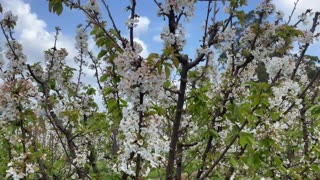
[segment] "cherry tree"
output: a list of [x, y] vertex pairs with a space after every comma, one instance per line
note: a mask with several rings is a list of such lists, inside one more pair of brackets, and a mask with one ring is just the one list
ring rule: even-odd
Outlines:
[[[309, 47], [318, 41], [318, 29], [320, 13], [307, 8], [301, 15], [294, 16], [298, 1], [294, 5], [292, 12], [286, 20], [283, 12], [278, 11], [271, 0], [262, 0], [258, 6], [250, 12], [242, 9], [250, 3], [245, 0], [214, 1], [178, 0], [153, 0], [158, 10], [159, 21], [167, 22], [160, 34], [163, 45], [162, 52], [152, 52], [145, 58], [140, 55], [144, 48], [135, 39], [135, 29], [140, 18], [135, 7], [144, 5], [136, 0], [128, 1], [127, 10], [129, 17], [125, 23], [129, 36], [124, 36], [117, 20], [105, 0], [90, 0], [84, 4], [79, 0], [48, 0], [49, 11], [60, 15], [65, 7], [83, 12], [87, 20], [77, 27], [75, 36], [77, 54], [74, 58], [76, 66], [67, 65], [68, 49], [56, 45], [61, 29], [56, 27], [55, 41], [51, 48], [44, 52], [44, 59], [36, 63], [29, 63], [20, 42], [15, 39], [14, 32], [18, 17], [8, 9], [4, 9], [1, 22], [2, 39], [6, 42], [4, 49], [4, 60], [0, 60], [0, 150], [0, 178], [21, 179], [200, 179], [268, 178], [273, 179], [315, 179], [320, 177], [320, 147], [318, 142], [320, 137], [319, 67], [318, 57], [307, 54]], [[194, 47], [195, 57], [185, 54], [186, 35], [185, 26], [198, 13], [205, 13], [204, 25], [198, 29], [203, 34], [200, 47]], [[94, 72], [95, 82], [84, 83], [84, 75], [87, 70]], [[95, 54], [88, 44], [89, 35], [93, 38], [99, 52]], [[207, 3], [205, 11], [199, 12], [195, 10], [196, 3]], [[226, 15], [227, 19], [219, 19], [218, 13]]]

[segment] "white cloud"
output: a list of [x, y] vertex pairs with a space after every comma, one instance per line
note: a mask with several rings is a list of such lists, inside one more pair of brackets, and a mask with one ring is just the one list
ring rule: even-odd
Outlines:
[[135, 35], [134, 41], [138, 42], [141, 46], [142, 46], [143, 50], [140, 54], [142, 57], [146, 58], [149, 54], [147, 45], [141, 40], [140, 36], [149, 31], [150, 20], [145, 16], [140, 16], [139, 18], [139, 22], [138, 22], [136, 27], [134, 29], [134, 37]]
[[[298, 16], [300, 15], [308, 9], [312, 9], [312, 12], [315, 12], [320, 11], [320, 0], [299, 0], [298, 4], [297, 5], [290, 24], [295, 24], [298, 20]], [[284, 12], [286, 16], [285, 17], [285, 22], [287, 22], [290, 15], [294, 7], [294, 3], [298, 0], [276, 0], [278, 1], [274, 1], [278, 9]], [[317, 41], [312, 44], [307, 53], [313, 54], [314, 55], [318, 55], [320, 51], [319, 50], [318, 46], [319, 48], [320, 42], [318, 41]], [[310, 17], [308, 17], [308, 25], [303, 25], [301, 22], [298, 27], [299, 28], [304, 30], [308, 30], [311, 28], [313, 17], [314, 15]], [[315, 33], [319, 33], [319, 29], [317, 28]]]
[[[15, 29], [16, 34], [15, 35], [18, 41], [21, 42], [24, 48], [24, 52], [28, 58], [28, 63], [43, 62], [43, 52], [48, 49], [53, 47], [54, 41], [55, 30], [47, 31], [47, 23], [38, 17], [36, 13], [32, 12], [30, 5], [22, 0], [0, 0], [0, 1], [3, 6], [4, 11], [11, 10], [14, 14], [18, 16], [18, 20], [17, 25]], [[60, 48], [66, 48], [69, 54], [67, 58], [67, 64], [76, 67], [78, 66], [73, 62], [73, 58], [77, 53], [74, 47], [75, 42], [74, 37], [66, 36], [61, 31], [58, 38], [57, 47]], [[141, 16], [138, 25], [135, 29], [135, 41], [142, 45], [143, 50], [141, 54], [142, 57], [147, 57], [149, 54], [147, 45], [139, 38], [140, 35], [148, 31], [149, 27], [150, 21], [147, 17]], [[89, 38], [89, 48], [93, 50], [96, 55], [97, 53], [97, 49], [95, 49], [95, 44], [92, 38]], [[93, 80], [94, 72], [89, 70], [85, 69], [85, 73], [88, 75], [84, 78]]]
[[[150, 23], [150, 20], [145, 16], [140, 16], [136, 27], [134, 27], [134, 40], [142, 46], [143, 50], [140, 54], [142, 57], [146, 58], [149, 54], [148, 48], [146, 44], [140, 37], [142, 35], [147, 32], [148, 32]], [[127, 34], [123, 37], [129, 38], [129, 35]]]
[[[54, 43], [55, 28], [48, 32], [46, 22], [38, 18], [37, 14], [31, 11], [30, 5], [22, 0], [0, 0], [0, 2], [3, 6], [4, 11], [11, 10], [13, 14], [18, 16], [17, 26], [15, 28], [15, 35], [17, 39], [23, 46], [24, 52], [28, 59], [28, 63], [40, 62], [44, 62], [44, 51], [48, 49], [53, 47]], [[68, 65], [76, 68], [79, 66], [74, 62], [73, 58], [77, 55], [77, 51], [74, 46], [75, 42], [74, 37], [69, 36], [64, 34], [60, 32], [57, 43], [57, 48], [66, 48], [69, 54], [66, 60]], [[97, 88], [95, 83], [96, 79], [94, 76], [94, 72], [85, 67], [83, 68], [85, 75], [81, 80], [86, 84], [91, 84], [92, 86]], [[97, 54], [97, 50], [92, 48], [94, 48], [94, 42], [91, 37], [89, 40], [89, 47], [93, 49], [95, 54]], [[102, 106], [101, 97], [95, 96], [95, 97], [101, 109]], [[77, 76], [77, 72], [75, 75]]]
[[[18, 16], [17, 26], [15, 27], [15, 31], [17, 34], [16, 38], [21, 42], [24, 48], [24, 51], [28, 58], [28, 62], [37, 62], [43, 60], [43, 51], [44, 51], [54, 46], [54, 40], [55, 30], [49, 31], [47, 29], [47, 24], [43, 20], [39, 19], [37, 15], [31, 11], [30, 5], [21, 0], [13, 0], [7, 1], [9, 0], [4, 1], [0, 0], [3, 6], [4, 11], [11, 10], [14, 14]], [[74, 56], [76, 52], [74, 46], [74, 42], [73, 38], [67, 36], [62, 33], [60, 33], [58, 38], [57, 47], [62, 49], [62, 47], [67, 49], [69, 53], [69, 58]]]
[[158, 35], [154, 35], [152, 38], [152, 40], [159, 43], [163, 42], [161, 38], [160, 34], [156, 34]]
[[[16, 36], [17, 40], [23, 45], [23, 50], [28, 59], [27, 62], [31, 64], [37, 62], [44, 63], [44, 51], [54, 46], [54, 42], [55, 28], [51, 32], [47, 30], [47, 24], [43, 20], [39, 19], [37, 15], [31, 11], [30, 5], [21, 0], [16, 0], [4, 1], [0, 0], [3, 6], [4, 10], [11, 10], [14, 14], [18, 16], [18, 20], [17, 25], [15, 28]], [[77, 51], [74, 46], [75, 42], [74, 37], [69, 36], [62, 33], [64, 32], [60, 32], [58, 38], [57, 44], [57, 48], [64, 48], [68, 50], [68, 54], [66, 61], [68, 65], [76, 68], [78, 65], [74, 62], [73, 58], [77, 55]], [[84, 83], [95, 82], [94, 72], [87, 68], [83, 68], [86, 75], [83, 79]], [[99, 53], [94, 48], [94, 42], [91, 37], [89, 40], [89, 48], [94, 50], [95, 55]]]
[[[314, 11], [312, 12], [320, 11], [320, 1], [318, 0], [299, 0], [298, 4], [297, 5], [292, 20], [294, 21], [291, 23], [295, 23], [296, 19], [297, 21], [297, 16], [301, 15], [302, 13], [306, 11], [306, 9], [311, 9]], [[274, 1], [274, 2], [279, 10], [283, 11], [287, 15], [284, 17], [288, 19], [288, 18], [292, 11], [294, 7], [294, 3], [298, 0], [276, 0], [278, 1]]]
[[[308, 8], [315, 10], [315, 11], [320, 10], [320, 1], [318, 0], [299, 0], [299, 1], [297, 5], [297, 12], [301, 12], [305, 9], [309, 9]], [[294, 3], [298, 0], [277, 0], [275, 4], [279, 6], [282, 6], [283, 9], [287, 9], [290, 13], [294, 6]]]
[[140, 54], [141, 56], [145, 58], [148, 57], [149, 53], [147, 45], [140, 39], [138, 38], [134, 38], [134, 42], [135, 41], [141, 45], [143, 49], [143, 50]]
[[142, 16], [139, 17], [139, 22], [137, 23], [137, 27], [134, 28], [134, 33], [136, 37], [138, 37], [142, 34], [148, 31], [149, 30], [150, 20], [149, 21], [148, 17]]

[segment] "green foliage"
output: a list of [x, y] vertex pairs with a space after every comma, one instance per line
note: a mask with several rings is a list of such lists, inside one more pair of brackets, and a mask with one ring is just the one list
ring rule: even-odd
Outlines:
[[248, 144], [251, 145], [256, 145], [256, 142], [255, 142], [253, 134], [250, 133], [240, 132], [239, 137], [239, 142], [242, 148], [245, 148]]
[[244, 11], [238, 11], [236, 14], [237, 17], [242, 27], [246, 26], [245, 25], [245, 19], [246, 15]]
[[56, 15], [60, 15], [62, 13], [63, 9], [63, 4], [66, 4], [67, 2], [67, 0], [49, 0], [49, 12], [52, 12], [58, 14]]
[[277, 28], [276, 32], [276, 36], [281, 38], [286, 42], [286, 46], [283, 47], [278, 49], [277, 52], [280, 54], [284, 54], [287, 50], [292, 49], [292, 39], [297, 37], [303, 35], [303, 32], [300, 30], [291, 26], [287, 25], [283, 25], [278, 28]]

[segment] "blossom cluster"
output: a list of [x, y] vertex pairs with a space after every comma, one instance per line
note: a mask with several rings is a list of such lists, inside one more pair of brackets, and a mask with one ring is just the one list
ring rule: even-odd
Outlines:
[[101, 18], [100, 5], [97, 1], [98, 0], [89, 0], [87, 4], [83, 6], [83, 9], [86, 10], [86, 14], [87, 18], [89, 21], [93, 19], [95, 19], [95, 17], [100, 18]]
[[26, 67], [26, 57], [23, 52], [23, 49], [21, 44], [15, 40], [12, 40], [6, 44], [6, 47], [9, 49], [5, 52], [5, 56], [8, 60], [7, 67], [7, 71], [4, 72], [0, 74], [1, 77], [5, 79], [6, 78], [13, 76], [13, 75], [22, 74]]
[[81, 26], [77, 28], [76, 38], [76, 42], [75, 46], [79, 51], [85, 55], [88, 53], [88, 35], [86, 31], [83, 27], [82, 28]]
[[1, 24], [4, 30], [5, 31], [9, 31], [13, 29], [13, 28], [16, 24], [18, 17], [19, 16], [13, 15], [11, 11], [6, 11], [8, 12], [5, 12], [2, 21], [1, 19]]
[[256, 8], [255, 10], [256, 14], [263, 13], [263, 17], [264, 15], [265, 17], [270, 15], [270, 14], [274, 13], [275, 9], [275, 5], [273, 3], [272, 4], [270, 0], [263, 0]]
[[22, 171], [15, 168], [14, 168], [12, 163], [8, 163], [8, 165], [9, 169], [7, 170], [6, 171], [7, 175], [6, 173], [6, 178], [12, 177], [15, 180], [19, 180], [24, 178], [25, 176], [25, 175]]
[[195, 1], [193, 0], [166, 0], [166, 2], [164, 6], [164, 13], [165, 13], [169, 14], [171, 10], [172, 10], [177, 13], [185, 13], [185, 14], [187, 18], [195, 16], [194, 15], [195, 8], [194, 5]]
[[[119, 164], [113, 168], [130, 174], [134, 174], [135, 163], [132, 161], [128, 161], [134, 152], [134, 158], [137, 158], [138, 153], [145, 161], [144, 175], [149, 174], [150, 166], [154, 168], [160, 165], [160, 159], [163, 159], [163, 153], [168, 151], [167, 146], [168, 144], [167, 137], [162, 135], [163, 134], [161, 128], [164, 126], [163, 121], [163, 117], [155, 115], [150, 116], [146, 115], [141, 116], [141, 113], [144, 114], [150, 109], [152, 101], [159, 99], [159, 96], [163, 90], [162, 86], [165, 81], [165, 76], [163, 73], [159, 74], [156, 70], [152, 71], [152, 67], [144, 61], [139, 55], [143, 48], [137, 43], [135, 41], [133, 49], [129, 46], [125, 49], [123, 53], [119, 54], [115, 61], [118, 73], [122, 76], [122, 78], [119, 84], [120, 94], [128, 101], [132, 103], [129, 107], [123, 109], [123, 118], [120, 123], [120, 129], [125, 138], [125, 141], [121, 140], [120, 144], [123, 148], [120, 152], [119, 159]], [[144, 99], [143, 103], [141, 103], [140, 97], [143, 93]], [[141, 63], [138, 67], [134, 65], [137, 63]], [[150, 165], [145, 164], [146, 162]]]
[[186, 43], [185, 34], [183, 30], [178, 30], [174, 33], [171, 33], [168, 27], [164, 27], [161, 33], [160, 38], [164, 41], [164, 45], [167, 46], [175, 45], [180, 49], [182, 49]]
[[294, 62], [290, 57], [286, 56], [281, 58], [277, 57], [273, 57], [270, 59], [268, 59], [265, 61], [267, 73], [269, 74], [269, 79], [272, 80], [277, 74], [280, 75], [284, 75], [285, 77], [289, 77], [292, 73], [295, 66]]
[[30, 81], [24, 80], [17, 80], [12, 82], [7, 81], [3, 84], [0, 87], [1, 92], [0, 95], [0, 102], [2, 114], [0, 114], [0, 118], [3, 120], [0, 123], [4, 126], [6, 125], [2, 123], [9, 122], [14, 122], [19, 118], [19, 114], [21, 113], [18, 108], [20, 104], [24, 104], [26, 108], [28, 107], [32, 107], [36, 104], [30, 102], [29, 98], [34, 96], [35, 100], [40, 100], [39, 96], [36, 90], [36, 88]]
[[303, 13], [302, 14], [298, 16], [299, 20], [304, 24], [302, 25], [307, 25], [308, 24], [307, 15], [308, 14]]
[[303, 44], [312, 44], [313, 42], [314, 36], [312, 32], [308, 31], [304, 31], [302, 35], [300, 35], [297, 39], [299, 40], [297, 41]]
[[58, 49], [52, 48], [46, 51], [45, 50], [44, 60], [45, 58], [46, 67], [45, 72], [46, 72], [48, 76], [45, 78], [50, 79], [54, 79], [61, 83], [63, 82], [62, 70], [63, 70], [66, 63], [65, 60], [68, 54], [68, 53], [65, 48]]
[[120, 129], [125, 136], [125, 141], [119, 141], [122, 148], [118, 158], [118, 164], [113, 167], [117, 171], [122, 171], [128, 173], [126, 174], [134, 175], [134, 170], [136, 166], [135, 162], [131, 160], [132, 158], [132, 153], [135, 153], [133, 158], [137, 158], [139, 154], [144, 161], [144, 165], [143, 175], [146, 176], [149, 174], [151, 168], [157, 168], [162, 165], [165, 160], [165, 153], [169, 151], [168, 146], [168, 137], [163, 134], [161, 128], [164, 128], [163, 123], [164, 120], [163, 117], [157, 115], [149, 116], [144, 118], [144, 126], [140, 130], [140, 135], [139, 132], [139, 117], [137, 112], [129, 109], [124, 110], [125, 117], [120, 123]]
[[[296, 102], [298, 102], [302, 100], [296, 99], [296, 97], [300, 91], [300, 87], [298, 83], [296, 82], [292, 82], [291, 80], [287, 80], [287, 81], [282, 82], [280, 86], [274, 87], [272, 87], [273, 95], [274, 93], [274, 98], [270, 98], [269, 100], [270, 104], [270, 108], [277, 107], [281, 106], [282, 111], [284, 111], [290, 107], [291, 103], [289, 100], [293, 100]], [[299, 105], [299, 103], [296, 104]]]
[[133, 18], [126, 19], [128, 20], [125, 22], [126, 26], [130, 28], [133, 27], [137, 27], [139, 20], [139, 18], [137, 17]]

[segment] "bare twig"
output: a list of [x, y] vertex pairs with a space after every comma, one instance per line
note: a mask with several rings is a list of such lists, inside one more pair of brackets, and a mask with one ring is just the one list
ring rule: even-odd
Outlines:
[[300, 0], [296, 0], [298, 1], [294, 2], [294, 7], [290, 15], [287, 23], [285, 24], [289, 24], [296, 9], [297, 5], [299, 1]]
[[[308, 43], [307, 42], [304, 46], [304, 49], [303, 49], [297, 62], [296, 63], [295, 68], [292, 73], [291, 78], [291, 80], [293, 80], [300, 65], [310, 44]], [[318, 19], [320, 15], [320, 12], [316, 12], [313, 19], [313, 24], [310, 30], [311, 33], [313, 34], [315, 32], [316, 28], [319, 24]]]
[[124, 38], [122, 38], [120, 30], [118, 29], [116, 24], [110, 11], [109, 7], [106, 3], [105, 0], [102, 0], [102, 2], [104, 6], [107, 11], [109, 17], [112, 23], [113, 27], [114, 28], [116, 32], [119, 37], [120, 41], [122, 42], [122, 46], [124, 47], [126, 46]]

